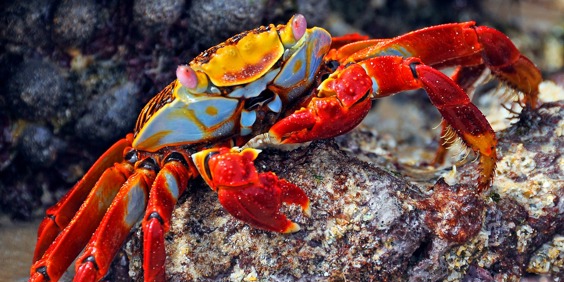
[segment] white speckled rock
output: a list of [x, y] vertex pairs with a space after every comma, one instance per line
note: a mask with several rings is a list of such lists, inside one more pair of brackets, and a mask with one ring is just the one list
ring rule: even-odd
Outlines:
[[[167, 274], [171, 281], [424, 281], [432, 280], [461, 281], [516, 281], [527, 273], [558, 276], [561, 270], [561, 236], [564, 225], [564, 188], [562, 175], [564, 160], [562, 156], [563, 147], [564, 101], [544, 103], [538, 110], [521, 113], [519, 121], [499, 133], [499, 155], [498, 174], [492, 188], [485, 195], [476, 195], [471, 189], [476, 177], [476, 162], [462, 162], [454, 173], [448, 169], [414, 173], [413, 168], [393, 161], [386, 163], [384, 170], [365, 161], [383, 164], [387, 154], [373, 154], [374, 144], [383, 141], [378, 135], [370, 145], [367, 137], [377, 134], [359, 130], [338, 139], [340, 146], [332, 141], [315, 142], [288, 152], [271, 149], [262, 150], [256, 166], [262, 170], [271, 170], [303, 188], [312, 201], [312, 217], [304, 217], [297, 207], [284, 207], [287, 214], [303, 228], [295, 234], [280, 234], [256, 230], [234, 219], [223, 210], [216, 197], [201, 181], [196, 181], [181, 200], [174, 213], [172, 230], [167, 236]], [[441, 195], [451, 197], [461, 209], [467, 209], [472, 216], [460, 212], [459, 220], [467, 223], [441, 223], [450, 211], [438, 206], [422, 209], [424, 199], [439, 199]], [[130, 273], [135, 280], [141, 281], [139, 231], [126, 248], [130, 256]], [[450, 174], [456, 185], [450, 186], [442, 182], [433, 185], [441, 174]], [[448, 235], [464, 235], [461, 243]], [[408, 183], [416, 179], [417, 185]], [[394, 168], [398, 171], [386, 172]]]

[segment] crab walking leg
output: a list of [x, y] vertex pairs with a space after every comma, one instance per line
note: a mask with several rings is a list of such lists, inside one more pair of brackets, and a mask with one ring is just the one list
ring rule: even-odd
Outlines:
[[[398, 92], [410, 89], [423, 88], [425, 89], [431, 102], [439, 111], [446, 122], [469, 148], [480, 154], [480, 166], [481, 170], [478, 182], [478, 192], [488, 189], [493, 179], [497, 159], [496, 152], [497, 141], [493, 129], [478, 108], [472, 104], [468, 96], [453, 80], [434, 68], [423, 64], [416, 58], [405, 59], [401, 57], [388, 56], [374, 58], [364, 61], [360, 64], [366, 69], [368, 76], [374, 78], [373, 95], [376, 98], [388, 96]], [[390, 75], [395, 79], [389, 79]]]
[[107, 272], [111, 262], [117, 252], [129, 234], [134, 225], [139, 221], [146, 207], [149, 188], [155, 177], [155, 164], [143, 160], [132, 176], [124, 183], [92, 237], [83, 254], [77, 259], [75, 281], [99, 281]]
[[480, 153], [479, 161], [481, 169], [480, 176], [478, 180], [478, 192], [481, 192], [489, 188], [494, 176], [497, 158], [496, 151], [497, 139], [496, 141], [495, 133], [486, 119], [476, 106], [471, 103], [468, 97], [457, 84], [440, 72], [433, 68], [425, 65], [416, 65], [414, 69], [429, 97], [431, 101], [439, 111], [448, 125], [453, 128], [456, 134], [461, 138], [464, 143], [474, 151]]
[[192, 155], [196, 167], [207, 184], [218, 193], [218, 199], [225, 209], [236, 218], [260, 229], [284, 233], [296, 232], [300, 229], [299, 225], [289, 220], [280, 210], [282, 203], [299, 205], [306, 216], [310, 215], [309, 200], [303, 189], [283, 179], [279, 179], [273, 172], [258, 173], [253, 162], [260, 151], [255, 149], [247, 148], [241, 151], [239, 149], [222, 147], [205, 150]]
[[188, 180], [194, 176], [198, 172], [190, 172], [184, 158], [179, 159], [170, 159], [159, 172], [150, 190], [148, 206], [142, 223], [144, 239], [143, 244], [144, 255], [143, 264], [145, 281], [165, 281], [165, 265], [166, 255], [164, 243], [164, 234], [169, 231], [172, 212], [179, 196], [183, 194], [188, 184]]
[[118, 192], [120, 186], [124, 183], [131, 173], [133, 169], [131, 164], [125, 162], [115, 165], [104, 172], [94, 186], [78, 211], [67, 226], [56, 238], [51, 244], [42, 257], [33, 264], [31, 268], [31, 276], [30, 281], [57, 281], [84, 247]]
[[[35, 249], [33, 261], [34, 263], [42, 257], [47, 249], [53, 242], [59, 233], [67, 226], [87, 197], [104, 171], [123, 159], [123, 153], [125, 148], [132, 144], [128, 139], [121, 139], [106, 151], [93, 165], [90, 169], [76, 185], [56, 204], [47, 210], [45, 219], [42, 222], [38, 230], [38, 239]], [[112, 177], [119, 177], [119, 173]], [[112, 179], [105, 182], [111, 183]], [[120, 182], [117, 178], [114, 182]]]
[[[464, 92], [470, 97], [470, 100], [472, 100], [473, 93], [475, 85], [478, 80], [483, 74], [485, 69], [485, 65], [478, 65], [476, 66], [459, 66], [451, 77], [454, 82], [461, 87]], [[448, 146], [454, 141], [450, 139], [453, 137], [449, 136], [448, 129], [448, 123], [443, 119], [441, 122], [441, 132], [438, 147], [432, 165], [440, 165], [444, 163], [448, 150]]]
[[344, 58], [339, 62], [343, 65], [350, 62], [359, 62], [371, 58], [388, 55], [420, 58], [423, 63], [437, 68], [460, 65], [465, 66], [485, 65], [499, 78], [508, 83], [512, 87], [524, 93], [524, 102], [532, 107], [536, 107], [538, 96], [538, 86], [542, 80], [541, 74], [537, 67], [527, 58], [523, 56], [506, 35], [492, 28], [483, 26], [476, 26], [474, 22], [466, 22], [440, 25], [422, 29], [375, 44], [351, 54], [349, 49], [342, 49], [343, 55], [335, 55], [336, 58]]

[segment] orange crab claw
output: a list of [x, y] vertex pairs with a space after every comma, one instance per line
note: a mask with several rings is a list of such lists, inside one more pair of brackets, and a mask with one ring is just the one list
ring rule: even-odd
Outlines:
[[202, 151], [191, 156], [195, 164], [203, 178], [213, 190], [217, 191], [219, 200], [225, 209], [236, 218], [264, 230], [286, 233], [296, 232], [300, 229], [299, 225], [288, 219], [280, 210], [282, 203], [299, 205], [308, 217], [310, 213], [309, 204], [309, 199], [303, 190], [297, 186], [279, 178], [273, 172], [261, 173], [257, 172], [253, 162], [260, 151], [248, 148], [241, 151], [235, 148], [231, 149], [222, 147]]
[[369, 95], [372, 87], [371, 79], [366, 74], [365, 70], [360, 65], [351, 65], [351, 66], [336, 72], [324, 81], [318, 88], [319, 91], [317, 96], [306, 102], [303, 108], [296, 111], [291, 115], [279, 121], [271, 127], [269, 133], [271, 137], [282, 143], [296, 143], [305, 142], [317, 139], [330, 138], [343, 134], [351, 130], [361, 122], [370, 110], [372, 103]]

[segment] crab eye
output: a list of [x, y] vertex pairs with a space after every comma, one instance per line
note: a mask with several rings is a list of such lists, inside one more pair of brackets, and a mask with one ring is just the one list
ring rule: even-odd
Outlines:
[[188, 66], [184, 65], [179, 65], [176, 71], [176, 75], [179, 82], [184, 86], [190, 89], [195, 89], [198, 85], [198, 79], [196, 74], [194, 70]]
[[302, 38], [306, 30], [307, 26], [307, 22], [304, 16], [300, 14], [296, 14], [298, 15], [295, 15], [291, 24], [292, 26], [292, 31], [294, 35], [295, 40], [297, 41]]

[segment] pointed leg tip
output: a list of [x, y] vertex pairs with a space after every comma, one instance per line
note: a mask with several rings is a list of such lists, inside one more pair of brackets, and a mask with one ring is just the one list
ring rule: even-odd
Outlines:
[[268, 133], [268, 137], [270, 142], [274, 145], [284, 144], [283, 143], [282, 136], [275, 131], [271, 129]]
[[303, 212], [305, 216], [310, 217], [311, 217], [311, 208], [309, 198], [306, 203], [302, 206], [302, 212]]
[[284, 233], [293, 233], [297, 232], [301, 230], [301, 227], [296, 223], [292, 222], [281, 232]]

